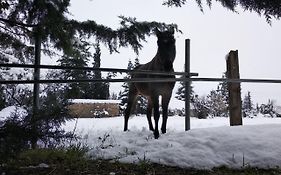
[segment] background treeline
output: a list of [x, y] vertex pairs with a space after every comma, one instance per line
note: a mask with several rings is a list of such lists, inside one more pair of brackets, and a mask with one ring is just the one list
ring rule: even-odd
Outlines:
[[[228, 95], [227, 82], [220, 82], [215, 90], [211, 90], [208, 94], [203, 96], [197, 94], [192, 90], [190, 95], [191, 97], [192, 110], [191, 111], [191, 116], [196, 117], [202, 119], [209, 117], [229, 117], [228, 110]], [[277, 107], [273, 100], [269, 99], [267, 103], [263, 104], [254, 103], [252, 99], [251, 91], [247, 91], [244, 97], [242, 97], [242, 117], [253, 117], [259, 114], [269, 117], [281, 117], [281, 111], [278, 106]], [[180, 81], [180, 85], [177, 90], [176, 94], [176, 98], [179, 100], [185, 101], [185, 95], [184, 97], [185, 90], [184, 83]], [[173, 109], [169, 111], [171, 111], [171, 115], [176, 114], [180, 115], [184, 115], [184, 110], [177, 109]], [[225, 74], [223, 74], [222, 78], [225, 78]]]

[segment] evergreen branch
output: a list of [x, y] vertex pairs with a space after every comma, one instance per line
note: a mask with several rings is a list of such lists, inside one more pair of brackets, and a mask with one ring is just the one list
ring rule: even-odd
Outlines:
[[102, 25], [98, 24], [94, 21], [88, 20], [89, 21], [80, 22], [73, 20], [68, 21], [68, 25], [73, 29], [78, 31], [80, 36], [84, 36], [90, 38], [88, 37], [94, 36], [98, 42], [101, 42], [107, 45], [111, 53], [114, 52], [118, 52], [118, 47], [124, 47], [131, 46], [138, 55], [138, 50], [142, 48], [141, 41], [145, 41], [146, 37], [151, 35], [153, 31], [157, 28], [161, 30], [168, 29], [173, 29], [177, 31], [177, 32], [181, 32], [175, 24], [168, 24], [156, 22], [139, 22], [134, 18], [130, 18], [122, 16], [118, 16], [121, 20], [120, 24], [121, 26], [116, 30], [114, 30], [109, 27]]
[[10, 92], [9, 89], [4, 90], [6, 91], [5, 92], [9, 94], [12, 100], [13, 100], [19, 105], [17, 106], [22, 106], [21, 102], [15, 97], [16, 92], [14, 91], [16, 91], [15, 88], [16, 87], [10, 89], [11, 90], [14, 92]]
[[[250, 0], [252, 1], [246, 0], [215, 0], [220, 2], [222, 6], [236, 13], [236, 9], [238, 5], [242, 7], [242, 9], [249, 11], [254, 11], [260, 15], [264, 15], [268, 23], [271, 23], [271, 18], [280, 19], [281, 15], [281, 1], [279, 0]], [[169, 7], [182, 7], [182, 5], [186, 4], [187, 0], [165, 0], [162, 5], [165, 5]], [[202, 0], [195, 0], [201, 10], [203, 10], [202, 5]], [[207, 4], [210, 8], [212, 4], [212, 0], [206, 0]]]
[[0, 18], [0, 21], [4, 22], [12, 26], [16, 26], [15, 25], [23, 27], [33, 27], [31, 28], [36, 27], [39, 25], [37, 24], [28, 24], [16, 21], [13, 21], [8, 19]]
[[[2, 26], [0, 26], [0, 28], [1, 28], [6, 31], [14, 35], [16, 35], [24, 37], [26, 36], [24, 34], [20, 34], [13, 31], [12, 30]], [[0, 32], [1, 32], [1, 31], [0, 30]]]

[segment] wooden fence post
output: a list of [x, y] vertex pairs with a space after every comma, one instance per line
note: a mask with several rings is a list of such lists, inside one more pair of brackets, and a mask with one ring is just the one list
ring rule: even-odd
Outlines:
[[35, 82], [33, 88], [33, 114], [31, 120], [32, 131], [33, 133], [31, 140], [31, 145], [34, 150], [37, 146], [37, 142], [38, 138], [37, 133], [37, 123], [39, 115], [39, 101], [40, 83], [38, 82], [40, 79], [40, 71], [41, 53], [41, 39], [40, 32], [41, 32], [39, 28], [36, 28], [34, 31], [35, 49], [34, 71], [34, 78]]
[[[190, 84], [192, 83], [188, 80], [189, 81], [185, 81], [185, 131], [191, 130], [190, 129], [190, 97], [191, 89]], [[187, 73], [187, 76], [184, 78], [190, 78], [190, 41], [191, 40], [187, 39], [185, 41], [185, 73]]]
[[[240, 82], [228, 82], [229, 102], [230, 123], [230, 126], [241, 125], [242, 125], [242, 113], [241, 109], [242, 109], [241, 95], [241, 91]], [[239, 70], [238, 51], [238, 50], [234, 51], [230, 51], [228, 55], [226, 60], [227, 64], [227, 74], [226, 74], [228, 79], [240, 79]]]

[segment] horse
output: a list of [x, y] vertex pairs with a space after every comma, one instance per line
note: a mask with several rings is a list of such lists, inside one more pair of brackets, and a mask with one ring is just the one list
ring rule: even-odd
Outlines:
[[[146, 115], [147, 117], [149, 128], [154, 134], [154, 138], [157, 139], [159, 138], [158, 122], [160, 117], [159, 106], [159, 96], [162, 96], [162, 114], [163, 120], [161, 128], [161, 132], [164, 134], [166, 133], [166, 129], [168, 114], [168, 107], [174, 86], [176, 82], [154, 82], [153, 83], [153, 79], [166, 78], [175, 78], [175, 75], [136, 74], [132, 74], [131, 78], [148, 78], [152, 79], [152, 82], [132, 82], [129, 86], [128, 99], [127, 108], [125, 109], [124, 120], [124, 131], [128, 131], [128, 120], [136, 101], [137, 95], [142, 95], [147, 98], [148, 102]], [[163, 72], [167, 73], [174, 72], [173, 65], [175, 58], [176, 54], [176, 50], [174, 34], [174, 30], [160, 31], [157, 28], [155, 31], [157, 37], [157, 41], [158, 49], [156, 54], [152, 60], [146, 64], [140, 65], [133, 70], [140, 71], [150, 71]], [[151, 120], [152, 110], [153, 109], [155, 128], [154, 128]]]

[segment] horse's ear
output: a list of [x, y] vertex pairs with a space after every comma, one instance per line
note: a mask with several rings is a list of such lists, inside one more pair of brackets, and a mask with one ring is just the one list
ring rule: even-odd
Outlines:
[[174, 27], [171, 27], [169, 30], [169, 31], [173, 36], [175, 32]]
[[159, 37], [161, 33], [158, 28], [154, 28], [156, 29], [154, 30], [157, 37]]

